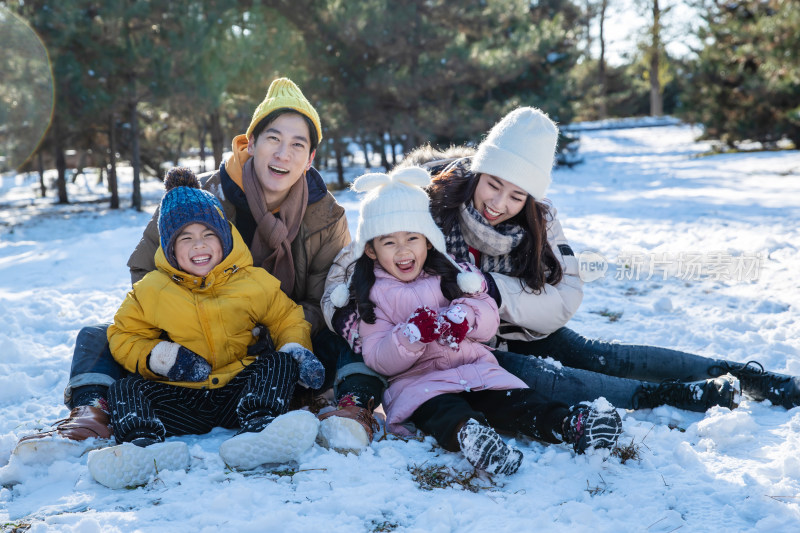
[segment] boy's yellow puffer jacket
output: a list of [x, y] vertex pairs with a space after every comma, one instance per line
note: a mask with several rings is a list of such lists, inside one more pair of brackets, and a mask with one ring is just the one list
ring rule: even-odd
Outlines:
[[303, 309], [281, 291], [279, 281], [263, 269], [252, 266], [252, 257], [237, 230], [233, 226], [233, 251], [204, 278], [195, 277], [172, 267], [167, 261], [160, 246], [155, 256], [157, 270], [149, 273], [133, 286], [115, 316], [114, 322], [107, 331], [112, 355], [129, 372], [137, 372], [147, 379], [168, 382], [166, 378], [150, 371], [146, 361], [154, 346], [164, 339], [162, 332], [168, 335], [168, 340], [179, 344], [205, 358], [213, 368], [207, 380], [202, 382], [169, 382], [175, 385], [193, 388], [221, 388], [256, 358], [246, 354], [247, 347], [255, 342], [251, 329], [258, 323], [266, 325], [277, 348], [293, 341], [311, 350], [310, 325], [305, 319]]

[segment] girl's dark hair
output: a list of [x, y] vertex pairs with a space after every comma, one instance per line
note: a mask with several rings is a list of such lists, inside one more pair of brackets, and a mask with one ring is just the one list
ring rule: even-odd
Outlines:
[[309, 131], [309, 138], [310, 144], [309, 155], [316, 149], [319, 143], [316, 127], [309, 117], [293, 109], [287, 108], [279, 108], [266, 115], [255, 127], [252, 132], [254, 140], [257, 140], [266, 127], [279, 117], [285, 114], [289, 113], [297, 115], [304, 119]]
[[[374, 273], [374, 261], [364, 253], [353, 265], [350, 286], [350, 297], [355, 301], [361, 320], [374, 325], [376, 319], [375, 312], [375, 304], [369, 298], [371, 289], [376, 281]], [[458, 285], [457, 278], [460, 271], [450, 260], [435, 248], [428, 249], [426, 261], [423, 265], [423, 270], [429, 274], [439, 276], [441, 289], [444, 296], [451, 301], [462, 296], [463, 292]], [[372, 245], [371, 239], [367, 244]]]
[[[528, 194], [522, 211], [508, 220], [526, 229], [522, 242], [511, 252], [512, 271], [505, 273], [524, 282], [523, 287], [539, 294], [546, 284], [556, 285], [563, 277], [563, 270], [547, 240], [547, 223], [550, 212], [549, 205], [537, 201]], [[449, 234], [458, 223], [460, 207], [472, 199], [479, 181], [479, 175], [472, 173], [462, 174], [454, 169], [434, 176], [428, 189], [431, 212], [445, 234]]]

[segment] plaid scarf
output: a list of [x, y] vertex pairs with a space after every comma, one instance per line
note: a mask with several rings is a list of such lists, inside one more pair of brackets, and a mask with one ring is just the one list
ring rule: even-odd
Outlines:
[[514, 260], [510, 254], [520, 243], [525, 235], [525, 230], [516, 224], [504, 222], [495, 227], [491, 226], [471, 203], [461, 206], [459, 213], [459, 223], [454, 226], [446, 237], [446, 244], [448, 252], [455, 257], [457, 262], [470, 262], [469, 246], [481, 252], [479, 269], [486, 272], [497, 272], [507, 274], [513, 272]]

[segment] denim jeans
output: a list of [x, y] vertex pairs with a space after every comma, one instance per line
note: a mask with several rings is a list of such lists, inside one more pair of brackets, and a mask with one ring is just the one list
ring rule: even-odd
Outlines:
[[[588, 339], [564, 326], [544, 339], [533, 341], [508, 341], [509, 352], [496, 351], [495, 356], [504, 368], [524, 381], [541, 394], [542, 398], [570, 404], [603, 396], [617, 408], [636, 408], [635, 397], [644, 383], [657, 384], [665, 380], [694, 381], [715, 377], [722, 372], [713, 370], [720, 366], [721, 361], [671, 349], [652, 346], [613, 343]], [[543, 359], [549, 357], [555, 360], [555, 364]]]
[[[665, 380], [696, 381], [718, 376], [722, 371], [713, 370], [723, 361], [674, 350], [651, 346], [612, 343], [588, 339], [564, 326], [544, 339], [529, 342], [513, 341], [508, 342], [508, 351], [495, 350], [493, 353], [502, 367], [522, 380], [537, 393], [539, 402], [554, 401], [573, 405], [581, 401], [590, 401], [602, 396], [618, 408], [636, 408], [636, 397], [645, 383], [657, 384]], [[357, 368], [357, 364], [364, 365], [362, 357], [350, 351], [341, 351], [339, 367]], [[337, 377], [342, 384], [334, 389], [337, 400], [348, 392], [346, 382]], [[362, 379], [370, 381], [373, 390], [381, 385], [375, 376], [361, 375]], [[556, 364], [541, 358], [554, 358]]]
[[615, 343], [589, 339], [566, 327], [562, 327], [544, 338], [536, 341], [508, 341], [508, 351], [525, 355], [533, 355], [541, 357], [551, 357], [566, 366], [618, 377], [654, 382], [660, 382], [667, 379], [676, 379], [682, 381], [694, 381], [716, 377], [719, 373], [712, 373], [711, 367], [719, 365], [722, 361], [672, 349], [653, 346]]
[[90, 386], [101, 386], [108, 387], [118, 379], [128, 374], [114, 359], [110, 351], [107, 336], [107, 330], [110, 324], [105, 323], [85, 327], [80, 330], [77, 337], [73, 355], [70, 373], [70, 378], [64, 392], [64, 403], [70, 408], [76, 407], [72, 404], [73, 390], [79, 387]]

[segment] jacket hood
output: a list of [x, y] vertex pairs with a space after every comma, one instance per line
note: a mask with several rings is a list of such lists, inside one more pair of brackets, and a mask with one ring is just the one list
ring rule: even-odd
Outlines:
[[231, 274], [242, 268], [253, 264], [252, 256], [248, 248], [245, 244], [240, 234], [235, 227], [231, 225], [231, 229], [233, 240], [233, 246], [230, 253], [204, 277], [199, 277], [175, 268], [167, 260], [163, 249], [160, 245], [155, 255], [155, 263], [158, 270], [164, 273], [175, 282], [192, 290], [206, 290], [216, 284], [224, 283]]

